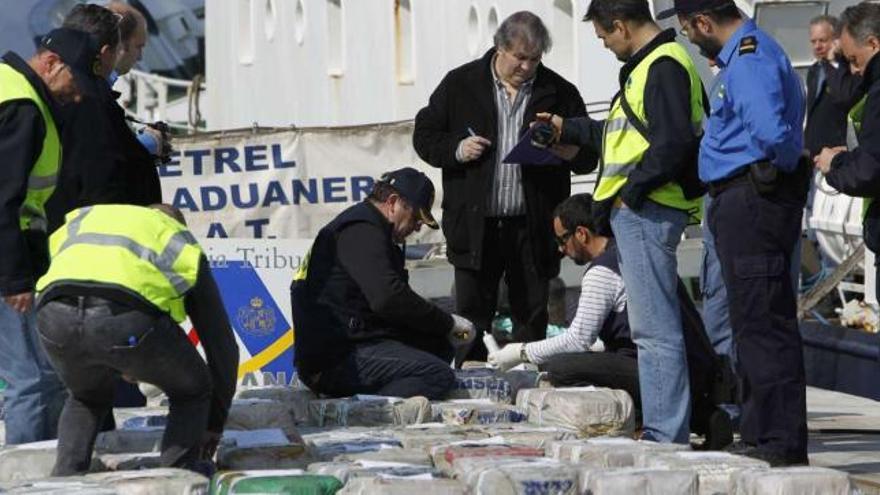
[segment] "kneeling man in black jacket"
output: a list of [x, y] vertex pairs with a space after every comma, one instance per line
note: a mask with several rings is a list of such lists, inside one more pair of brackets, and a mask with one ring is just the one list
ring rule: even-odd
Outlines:
[[384, 174], [365, 201], [347, 209], [320, 231], [307, 258], [294, 278], [291, 293], [296, 339], [294, 361], [301, 379], [315, 392], [337, 397], [358, 394], [375, 394], [400, 397], [423, 396], [433, 399], [441, 399], [455, 382], [450, 364], [456, 347], [470, 344], [476, 334], [473, 324], [465, 318], [447, 313], [418, 295], [409, 287], [403, 252], [398, 245], [424, 224], [436, 230], [439, 226], [431, 214], [435, 188], [426, 174], [411, 168], [404, 168]]

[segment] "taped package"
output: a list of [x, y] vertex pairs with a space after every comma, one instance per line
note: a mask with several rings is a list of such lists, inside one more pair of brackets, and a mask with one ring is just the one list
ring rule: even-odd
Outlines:
[[304, 443], [290, 443], [283, 431], [278, 429], [240, 431], [230, 430], [225, 431], [218, 447], [216, 458], [218, 467], [222, 469], [242, 470], [262, 468], [268, 466], [288, 469], [305, 467], [308, 462]]
[[460, 459], [478, 457], [484, 458], [537, 457], [543, 457], [545, 451], [540, 448], [518, 445], [505, 444], [500, 438], [493, 438], [480, 442], [469, 442], [457, 444], [436, 446], [431, 449], [431, 456], [435, 467], [448, 475], [453, 474], [453, 462]]
[[333, 495], [343, 486], [339, 480], [331, 476], [306, 474], [299, 470], [256, 470], [254, 471], [227, 471], [216, 474], [211, 483], [211, 495], [218, 495], [253, 494], [257, 493], [266, 495], [276, 494], [307, 493], [313, 495]]
[[698, 495], [699, 483], [697, 473], [693, 471], [683, 470], [669, 470], [636, 468], [598, 469], [588, 468], [581, 471], [580, 476], [580, 492], [594, 495], [617, 494]]
[[233, 399], [225, 426], [226, 430], [243, 430], [280, 429], [287, 435], [289, 440], [293, 442], [302, 442], [297, 429], [297, 424], [293, 405], [279, 401], [264, 399]]
[[525, 445], [544, 448], [548, 447], [555, 442], [574, 439], [578, 436], [576, 431], [568, 428], [549, 426], [538, 426], [526, 423], [519, 423], [515, 424], [498, 424], [481, 427], [488, 435], [501, 437], [506, 442], [513, 444]]
[[591, 437], [605, 435], [632, 435], [635, 424], [633, 401], [625, 391], [606, 388], [587, 387], [550, 389], [538, 388], [521, 390], [517, 397], [516, 405], [527, 413], [529, 422], [533, 424], [559, 426], [574, 429], [583, 437]]
[[484, 439], [491, 436], [479, 427], [472, 425], [449, 425], [442, 423], [426, 423], [418, 425], [413, 425], [391, 430], [390, 433], [399, 440], [405, 449], [418, 449], [422, 450], [437, 445], [443, 445], [463, 441]]
[[423, 480], [434, 479], [442, 477], [442, 473], [431, 466], [409, 464], [383, 461], [369, 461], [361, 460], [353, 462], [328, 462], [314, 463], [308, 466], [308, 472], [318, 474], [333, 476], [345, 483], [349, 482], [352, 478], [363, 477], [402, 478], [419, 479]]
[[667, 453], [658, 455], [654, 453], [642, 455], [639, 463], [642, 467], [651, 468], [659, 468], [676, 470], [681, 469], [689, 469], [697, 472], [699, 479], [699, 491], [701, 495], [712, 495], [718, 493], [726, 493], [730, 484], [731, 476], [738, 471], [745, 469], [769, 469], [769, 464], [764, 461], [736, 455], [724, 452], [691, 452], [681, 452]]
[[312, 423], [320, 427], [337, 426], [383, 426], [416, 424], [430, 421], [431, 413], [430, 403], [426, 397], [415, 397], [407, 399], [379, 396], [361, 396], [349, 398], [333, 399], [320, 399], [311, 401], [309, 405], [309, 415]]
[[330, 461], [341, 455], [376, 451], [388, 449], [401, 449], [401, 442], [386, 432], [364, 432], [332, 431], [328, 432], [304, 436], [307, 447], [312, 457], [319, 461]]
[[579, 493], [579, 470], [577, 466], [546, 458], [490, 458], [469, 457], [455, 460], [452, 465], [455, 477], [468, 486], [472, 493], [483, 495], [513, 495], [543, 493], [558, 495], [574, 495]]
[[749, 469], [737, 471], [731, 475], [728, 491], [733, 495], [850, 495], [855, 493], [849, 476], [846, 472], [820, 467], [788, 467], [790, 468], [756, 469]]
[[443, 402], [438, 402], [431, 404], [433, 419], [438, 422], [454, 425], [481, 425], [501, 423], [516, 423], [525, 421], [527, 417], [524, 410], [516, 406], [494, 403], [484, 399], [466, 399]]
[[343, 489], [338, 492], [339, 495], [465, 495], [466, 491], [464, 486], [455, 480], [444, 479], [426, 480], [378, 478], [355, 478], [345, 485]]
[[304, 388], [285, 386], [268, 386], [264, 387], [247, 388], [239, 390], [236, 394], [236, 399], [257, 399], [270, 400], [280, 402], [287, 404], [297, 424], [301, 425], [309, 423], [309, 403], [317, 398], [311, 390]]
[[209, 479], [199, 474], [185, 469], [164, 468], [143, 470], [85, 474], [83, 479], [95, 482], [113, 489], [120, 495], [201, 495], [207, 492], [209, 485]]

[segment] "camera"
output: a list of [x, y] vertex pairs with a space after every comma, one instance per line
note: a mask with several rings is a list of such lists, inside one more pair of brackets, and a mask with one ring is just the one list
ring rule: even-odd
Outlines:
[[170, 142], [171, 140], [171, 130], [167, 123], [163, 121], [156, 121], [156, 122], [145, 124], [149, 127], [153, 128], [161, 134], [162, 138], [162, 148], [158, 153], [158, 158], [162, 164], [168, 164], [171, 160], [171, 153], [173, 150]]
[[532, 145], [539, 148], [547, 148], [553, 144], [556, 133], [552, 124], [545, 121], [538, 121], [532, 126], [531, 143]]

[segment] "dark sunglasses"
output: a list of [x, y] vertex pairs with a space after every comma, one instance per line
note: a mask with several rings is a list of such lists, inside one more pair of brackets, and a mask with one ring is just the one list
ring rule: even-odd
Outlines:
[[572, 236], [575, 233], [571, 231], [567, 231], [569, 232], [566, 232], [560, 236], [555, 236], [556, 243], [561, 247], [563, 247], [568, 241]]

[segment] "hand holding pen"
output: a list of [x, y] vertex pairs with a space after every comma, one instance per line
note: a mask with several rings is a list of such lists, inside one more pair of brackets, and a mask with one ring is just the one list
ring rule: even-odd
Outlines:
[[458, 145], [455, 155], [456, 159], [459, 163], [467, 163], [476, 160], [481, 157], [484, 152], [492, 145], [491, 141], [477, 134], [472, 128], [468, 127], [467, 129], [469, 136], [461, 140]]

